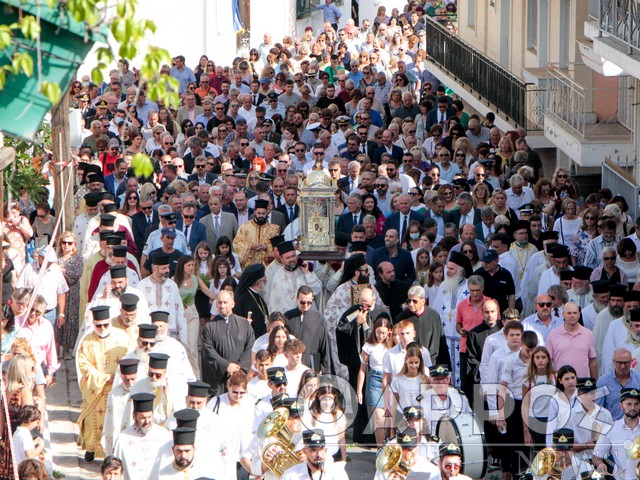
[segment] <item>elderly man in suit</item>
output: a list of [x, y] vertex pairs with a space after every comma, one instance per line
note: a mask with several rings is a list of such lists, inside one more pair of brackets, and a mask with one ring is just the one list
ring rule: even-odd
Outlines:
[[459, 230], [463, 225], [468, 224], [476, 225], [482, 221], [479, 209], [473, 207], [473, 200], [471, 194], [467, 192], [461, 192], [458, 196], [457, 202], [458, 208], [451, 211], [448, 216], [449, 218], [449, 222], [454, 223]]
[[196, 246], [202, 241], [207, 241], [206, 228], [202, 223], [195, 221], [197, 209], [196, 203], [190, 202], [184, 204], [181, 211], [182, 219], [182, 224], [181, 229], [185, 237], [190, 250], [195, 253]]
[[139, 256], [141, 255], [147, 238], [146, 230], [153, 225], [157, 225], [159, 221], [158, 213], [153, 210], [154, 199], [149, 196], [144, 196], [140, 198], [140, 207], [141, 211], [131, 216], [132, 224], [133, 237], [138, 248]]
[[347, 200], [347, 205], [348, 211], [344, 213], [339, 217], [336, 229], [336, 232], [344, 232], [350, 236], [353, 226], [362, 224], [365, 214], [362, 210], [363, 199], [361, 195], [357, 193], [352, 193]]
[[423, 215], [411, 209], [411, 201], [409, 195], [401, 195], [398, 199], [398, 207], [399, 211], [391, 214], [386, 220], [384, 226], [384, 230], [385, 232], [391, 229], [395, 230], [399, 233], [400, 239], [404, 238], [404, 234], [406, 233], [409, 223], [413, 220], [417, 220], [421, 225], [425, 219]]
[[180, 126], [185, 119], [190, 119], [195, 125], [195, 119], [204, 112], [203, 107], [196, 105], [195, 93], [190, 92], [185, 94], [183, 98], [184, 102], [184, 106], [178, 108], [176, 118], [177, 122]]
[[206, 239], [213, 251], [218, 239], [222, 236], [227, 236], [231, 241], [235, 238], [238, 229], [236, 217], [231, 213], [222, 211], [221, 197], [211, 196], [208, 203], [209, 207], [211, 213], [201, 218], [199, 222], [206, 227]]

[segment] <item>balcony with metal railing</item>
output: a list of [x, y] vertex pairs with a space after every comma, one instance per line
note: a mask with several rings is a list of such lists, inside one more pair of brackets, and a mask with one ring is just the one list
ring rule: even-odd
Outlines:
[[631, 130], [621, 122], [626, 120], [628, 106], [632, 103], [633, 90], [622, 86], [624, 82], [616, 80], [600, 88], [596, 87], [587, 88], [572, 78], [564, 71], [552, 68], [549, 73], [544, 124], [545, 124], [545, 136], [579, 165], [584, 166], [596, 166], [601, 164], [605, 155], [615, 150], [621, 155], [633, 152], [633, 136]]
[[[593, 49], [596, 54], [618, 66], [627, 73], [640, 79], [640, 6], [637, 0], [590, 0], [590, 6], [589, 11], [591, 20], [586, 23], [585, 33], [593, 40]], [[597, 27], [597, 35], [593, 38], [591, 36], [594, 23]], [[591, 6], [596, 1], [597, 5]]]
[[512, 125], [521, 126], [530, 131], [542, 131], [543, 125], [545, 98], [545, 89], [523, 81], [496, 62], [460, 39], [451, 29], [430, 20], [426, 25], [426, 33], [428, 60], [455, 82], [485, 104]]

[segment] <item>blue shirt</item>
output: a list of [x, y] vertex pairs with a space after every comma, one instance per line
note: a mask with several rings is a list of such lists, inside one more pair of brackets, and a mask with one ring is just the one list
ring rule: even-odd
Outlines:
[[[598, 379], [597, 384], [598, 389], [603, 387], [607, 387], [609, 393], [605, 394], [604, 390], [602, 393], [596, 400], [597, 404], [610, 411], [611, 414], [614, 421], [622, 418], [623, 414], [620, 405], [620, 392], [623, 387], [615, 376], [615, 372], [612, 371], [607, 373]], [[625, 388], [633, 388], [640, 389], [640, 376], [631, 369], [629, 379], [624, 387]]]
[[342, 14], [339, 9], [335, 5], [333, 2], [329, 4], [325, 4], [317, 5], [315, 9], [319, 9], [323, 10], [323, 22], [329, 22], [333, 24], [337, 23]]
[[179, 88], [179, 93], [183, 94], [187, 92], [187, 87], [190, 82], [196, 82], [195, 76], [192, 70], [188, 67], [184, 66], [183, 70], [180, 70], [176, 67], [171, 68], [170, 75], [178, 80], [180, 85]]

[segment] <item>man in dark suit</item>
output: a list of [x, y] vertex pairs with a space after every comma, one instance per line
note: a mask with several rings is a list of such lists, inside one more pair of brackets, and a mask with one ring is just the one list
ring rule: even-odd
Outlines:
[[427, 117], [426, 129], [427, 131], [435, 124], [445, 124], [447, 119], [448, 119], [456, 114], [456, 111], [452, 108], [448, 106], [448, 101], [446, 96], [439, 97], [437, 102], [437, 106], [428, 112]]
[[391, 214], [386, 220], [384, 226], [384, 231], [391, 229], [395, 230], [399, 233], [401, 241], [403, 239], [409, 224], [413, 220], [417, 220], [421, 225], [424, 221], [424, 216], [418, 212], [411, 209], [411, 201], [408, 195], [401, 195], [398, 199], [398, 207], [399, 211]]
[[110, 193], [116, 195], [117, 190], [119, 185], [126, 182], [126, 176], [128, 168], [126, 160], [123, 158], [119, 158], [115, 161], [114, 168], [114, 172], [104, 177], [105, 189]]
[[465, 224], [469, 224], [476, 225], [482, 221], [481, 215], [479, 209], [473, 207], [473, 202], [471, 194], [467, 192], [461, 192], [458, 196], [457, 202], [458, 208], [451, 211], [448, 215], [448, 222], [454, 223], [459, 229]]
[[360, 180], [360, 176], [361, 166], [359, 162], [355, 161], [351, 161], [348, 165], [348, 173], [346, 176], [339, 179], [337, 184], [339, 189], [348, 195], [357, 190], [359, 186]]
[[201, 184], [202, 182], [211, 185], [217, 176], [212, 173], [208, 173], [205, 171], [207, 163], [207, 159], [201, 156], [195, 158], [195, 165], [196, 173], [191, 174], [187, 178], [187, 182], [197, 181]]
[[182, 213], [182, 226], [180, 227], [185, 236], [189, 248], [191, 252], [195, 252], [196, 246], [203, 241], [207, 241], [206, 228], [203, 224], [195, 221], [197, 208], [195, 203], [189, 202], [182, 206], [181, 215]]
[[281, 213], [285, 216], [286, 220], [287, 226], [293, 222], [298, 217], [300, 212], [300, 208], [297, 204], [297, 189], [293, 187], [286, 187], [284, 193], [284, 197], [285, 203], [275, 210]]
[[357, 137], [359, 141], [359, 146], [358, 146], [360, 153], [365, 153], [370, 157], [368, 158], [373, 158], [373, 155], [376, 148], [378, 148], [378, 144], [374, 141], [368, 139], [369, 130], [365, 125], [361, 125], [357, 127]]
[[381, 159], [382, 155], [386, 153], [392, 155], [390, 156], [400, 164], [402, 165], [403, 149], [393, 144], [393, 133], [389, 130], [384, 130], [382, 137], [382, 146], [381, 146], [374, 150], [373, 158], [372, 159], [372, 163], [379, 165], [381, 164]]
[[365, 214], [362, 210], [362, 195], [355, 193], [350, 195], [347, 201], [347, 207], [348, 211], [344, 213], [339, 217], [336, 229], [336, 232], [343, 232], [350, 235], [354, 225], [361, 225]]
[[154, 200], [150, 197], [142, 197], [140, 200], [140, 205], [141, 211], [132, 216], [132, 230], [135, 242], [138, 248], [139, 256], [141, 255], [147, 238], [147, 229], [155, 225], [157, 229], [159, 222], [158, 213], [153, 211]]
[[298, 289], [296, 298], [297, 308], [284, 312], [287, 319], [287, 326], [292, 335], [296, 338], [301, 340], [305, 344], [306, 348], [302, 358], [302, 363], [317, 371], [328, 375], [331, 371], [330, 341], [326, 325], [323, 315], [318, 311], [312, 308], [314, 297], [313, 291], [307, 286], [303, 286]]

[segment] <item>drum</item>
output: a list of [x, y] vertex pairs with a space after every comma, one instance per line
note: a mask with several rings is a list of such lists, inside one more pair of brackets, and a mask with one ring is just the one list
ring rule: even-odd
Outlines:
[[442, 445], [443, 444], [452, 443], [460, 447], [462, 454], [462, 459], [463, 463], [461, 473], [472, 478], [484, 478], [487, 468], [487, 449], [485, 441], [484, 433], [474, 415], [469, 413], [462, 413], [455, 418], [445, 417], [441, 418], [437, 424], [436, 431]]

